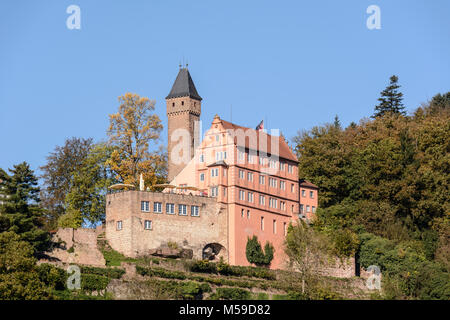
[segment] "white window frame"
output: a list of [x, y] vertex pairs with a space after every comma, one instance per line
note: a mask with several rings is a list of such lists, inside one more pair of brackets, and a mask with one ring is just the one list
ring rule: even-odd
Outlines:
[[154, 202], [154, 207], [153, 211], [156, 213], [162, 213], [162, 203], [160, 202]]
[[144, 229], [147, 230], [152, 230], [152, 221], [150, 220], [145, 220], [144, 223]]
[[[169, 214], [175, 214], [175, 204], [173, 203], [166, 203], [166, 213]], [[170, 211], [169, 209], [170, 207]]]
[[179, 211], [178, 209], [178, 214], [181, 216], [187, 216], [187, 205], [183, 204], [179, 204], [178, 207]]
[[118, 220], [120, 221], [117, 221], [116, 226], [116, 230], [120, 231], [121, 229], [122, 231], [123, 225], [122, 220]]
[[198, 217], [200, 216], [199, 206], [195, 205], [191, 205], [191, 216]]
[[149, 206], [150, 202], [148, 201], [141, 201], [141, 211], [144, 212], [150, 212]]

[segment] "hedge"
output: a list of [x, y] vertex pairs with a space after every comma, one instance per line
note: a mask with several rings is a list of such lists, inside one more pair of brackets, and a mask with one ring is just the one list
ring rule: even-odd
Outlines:
[[244, 289], [238, 288], [217, 288], [215, 293], [211, 295], [209, 299], [214, 300], [248, 300], [250, 299], [252, 295], [251, 295], [250, 291]]
[[119, 279], [125, 274], [125, 270], [124, 269], [116, 268], [104, 268], [96, 267], [80, 266], [81, 273], [86, 274], [93, 274], [102, 276], [115, 279]]

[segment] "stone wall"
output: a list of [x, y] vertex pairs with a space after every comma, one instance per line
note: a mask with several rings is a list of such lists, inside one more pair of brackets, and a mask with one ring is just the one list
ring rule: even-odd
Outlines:
[[[135, 191], [126, 191], [107, 195], [106, 218], [106, 238], [113, 249], [127, 256], [133, 257], [150, 254], [155, 249], [176, 244], [177, 248], [191, 249], [195, 259], [202, 259], [203, 251], [208, 244], [215, 243], [220, 244], [222, 249], [220, 254], [228, 261], [227, 249], [228, 245], [228, 223], [226, 206], [217, 202], [215, 198], [157, 192]], [[178, 211], [178, 204], [187, 204], [187, 216], [181, 216]], [[166, 203], [173, 203], [175, 207], [175, 214], [167, 214], [166, 209]], [[154, 202], [162, 202], [162, 213], [155, 213], [153, 209]], [[199, 206], [199, 217], [191, 216], [191, 205]], [[150, 212], [141, 211], [141, 201], [148, 201]], [[152, 222], [152, 230], [146, 230], [144, 224], [147, 219]], [[117, 230], [117, 221], [122, 221], [122, 230]]]
[[52, 237], [53, 247], [51, 251], [46, 253], [48, 257], [47, 259], [43, 259], [39, 262], [52, 262], [58, 264], [77, 264], [97, 266], [105, 266], [105, 261], [102, 253], [98, 250], [97, 243], [98, 230], [96, 229], [81, 228], [77, 229], [69, 228], [60, 228]]

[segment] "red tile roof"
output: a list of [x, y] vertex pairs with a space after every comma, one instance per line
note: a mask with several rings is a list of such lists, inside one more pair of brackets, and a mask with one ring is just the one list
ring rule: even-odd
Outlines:
[[317, 188], [319, 187], [309, 181], [304, 179], [300, 179], [299, 182], [299, 186], [309, 188], [319, 189]]
[[[271, 154], [271, 143], [272, 136], [264, 132], [249, 128], [240, 126], [224, 120], [220, 119], [221, 122], [224, 128], [228, 130], [237, 130], [241, 129], [246, 133], [250, 130], [252, 131], [251, 135], [255, 134], [257, 139], [256, 143], [258, 147], [258, 151], [266, 152], [267, 154]], [[278, 156], [281, 158], [296, 162], [298, 162], [298, 160], [286, 142], [283, 137], [279, 136], [279, 145]], [[260, 136], [267, 140], [267, 145], [263, 144], [262, 147], [263, 150], [259, 150], [260, 146], [259, 140]], [[245, 138], [245, 148], [249, 150], [249, 142], [250, 138], [248, 134], [246, 134]], [[238, 140], [235, 135], [235, 144], [238, 145]]]

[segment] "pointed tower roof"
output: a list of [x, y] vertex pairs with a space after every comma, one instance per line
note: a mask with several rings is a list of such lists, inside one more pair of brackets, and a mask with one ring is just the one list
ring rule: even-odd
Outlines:
[[199, 100], [202, 100], [197, 91], [194, 84], [189, 72], [187, 68], [180, 68], [179, 72], [170, 92], [166, 99], [182, 97], [188, 97]]

